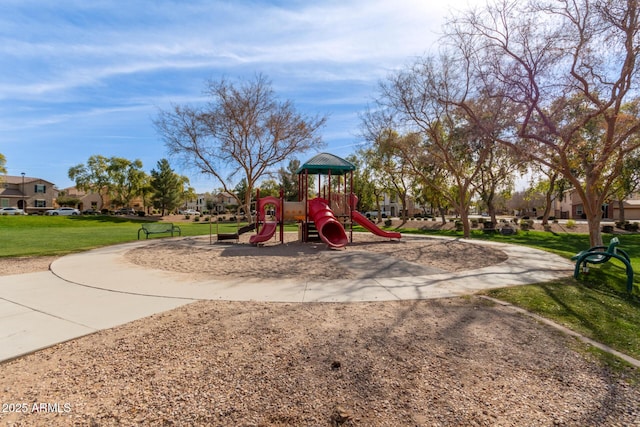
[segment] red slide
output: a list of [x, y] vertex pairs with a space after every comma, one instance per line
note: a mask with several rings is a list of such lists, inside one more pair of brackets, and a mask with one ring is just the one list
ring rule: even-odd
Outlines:
[[277, 222], [266, 222], [260, 230], [260, 232], [250, 237], [250, 243], [255, 244], [267, 241], [272, 238], [275, 233], [277, 225]]
[[401, 239], [401, 233], [397, 232], [388, 232], [383, 230], [378, 227], [371, 221], [367, 217], [363, 215], [359, 212], [354, 210], [352, 213], [352, 219], [357, 223], [365, 228], [374, 234], [383, 237], [393, 239]]
[[326, 200], [322, 198], [315, 198], [308, 202], [310, 218], [314, 221], [320, 237], [325, 243], [331, 247], [340, 248], [346, 246], [348, 242], [347, 236], [343, 226], [337, 219], [328, 205]]

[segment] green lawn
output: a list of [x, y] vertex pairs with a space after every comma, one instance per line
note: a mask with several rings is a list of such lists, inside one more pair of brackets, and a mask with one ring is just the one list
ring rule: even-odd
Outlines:
[[[588, 275], [582, 275], [578, 280], [567, 278], [560, 281], [488, 291], [486, 294], [509, 302], [546, 317], [631, 356], [640, 359], [640, 240], [640, 234], [620, 235], [621, 247], [629, 253], [636, 275], [633, 294], [626, 293], [626, 275], [621, 263], [615, 261], [600, 265], [592, 266]], [[0, 257], [35, 255], [53, 255], [70, 253], [107, 245], [137, 240], [137, 231], [144, 220], [132, 220], [110, 216], [53, 217], [28, 216], [24, 217], [0, 216]], [[589, 246], [588, 236], [584, 234], [556, 234], [538, 231], [522, 232], [514, 236], [490, 235], [474, 230], [471, 239], [485, 239], [540, 248], [568, 258]], [[179, 223], [183, 236], [208, 235], [210, 228], [208, 223]], [[403, 233], [436, 234], [461, 237], [461, 232], [427, 232], [403, 229]], [[236, 223], [218, 225], [220, 233], [232, 233], [238, 228]], [[215, 224], [211, 228], [214, 234], [218, 231]], [[610, 238], [605, 234], [605, 245]]]
[[[107, 216], [0, 216], [0, 257], [38, 255], [57, 255], [81, 251], [103, 246], [137, 240], [137, 232], [144, 220], [131, 220], [123, 217]], [[179, 223], [183, 236], [208, 235], [210, 229], [208, 223], [200, 222]], [[220, 233], [228, 233], [235, 232], [237, 224], [219, 224]], [[162, 238], [168, 235], [156, 235], [149, 238]], [[212, 231], [216, 234], [216, 224], [212, 224]]]

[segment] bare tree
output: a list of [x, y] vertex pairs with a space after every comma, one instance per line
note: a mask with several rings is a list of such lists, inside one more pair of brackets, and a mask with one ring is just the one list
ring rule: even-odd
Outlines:
[[[406, 129], [407, 137], [398, 139], [397, 148], [421, 182], [432, 186], [454, 207], [461, 217], [464, 237], [470, 237], [469, 210], [476, 183], [493, 145], [493, 141], [485, 134], [477, 132], [466, 116], [465, 110], [451, 103], [449, 99], [464, 100], [465, 88], [469, 83], [466, 76], [458, 72], [457, 64], [449, 57], [444, 55], [439, 58], [422, 58], [412, 66], [391, 76], [387, 82], [382, 84], [377, 110], [368, 112], [364, 117], [364, 126], [367, 131], [368, 139], [374, 141], [390, 129]], [[443, 174], [438, 180], [432, 180], [431, 172], [438, 170]]]
[[235, 85], [224, 78], [218, 81], [208, 81], [206, 93], [212, 100], [206, 107], [174, 106], [173, 111], [161, 111], [154, 123], [171, 153], [180, 156], [185, 164], [214, 177], [228, 193], [233, 194], [233, 186], [242, 178], [246, 179], [247, 190], [244, 200], [238, 200], [238, 205], [245, 205], [245, 212], [251, 213], [250, 204], [254, 185], [274, 167], [294, 155], [323, 145], [319, 132], [326, 122], [326, 117], [309, 117], [297, 112], [291, 101], [278, 101], [268, 79], [262, 75], [257, 75], [254, 79]]
[[[517, 111], [517, 125], [511, 135], [501, 135], [499, 141], [527, 153], [537, 162], [561, 173], [573, 186], [582, 201], [589, 228], [591, 246], [603, 244], [600, 226], [603, 204], [609, 195], [623, 165], [624, 158], [638, 147], [640, 143], [634, 136], [640, 131], [640, 108], [637, 90], [639, 81], [637, 59], [640, 52], [639, 22], [640, 6], [636, 0], [533, 0], [526, 2], [515, 0], [501, 0], [483, 10], [468, 11], [449, 24], [449, 39], [454, 40], [461, 60], [476, 86], [470, 87], [465, 99], [458, 103], [473, 118], [480, 118], [468, 101], [481, 92], [510, 100], [511, 112]], [[481, 120], [475, 121], [482, 128]]]

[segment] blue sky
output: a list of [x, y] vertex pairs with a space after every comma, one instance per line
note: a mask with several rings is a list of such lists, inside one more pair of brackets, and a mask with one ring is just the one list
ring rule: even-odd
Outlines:
[[[213, 179], [178, 167], [177, 161], [170, 158], [152, 122], [160, 109], [167, 110], [171, 104], [197, 104], [206, 100], [202, 95], [207, 79], [248, 79], [261, 72], [271, 80], [277, 97], [292, 100], [301, 113], [328, 115], [328, 123], [321, 133], [327, 145], [323, 150], [344, 157], [357, 149], [360, 114], [376, 94], [377, 82], [423, 53], [435, 51], [441, 28], [450, 7], [465, 8], [468, 1], [398, 0], [335, 0], [321, 1], [285, 0], [264, 1], [168, 0], [39, 0], [1, 0], [0, 5], [0, 152], [6, 156], [8, 174], [41, 177], [63, 188], [74, 184], [67, 176], [68, 169], [96, 154], [142, 160], [147, 173], [165, 156], [179, 173], [187, 175], [199, 193], [220, 187]], [[316, 154], [310, 152], [299, 157], [303, 161]]]

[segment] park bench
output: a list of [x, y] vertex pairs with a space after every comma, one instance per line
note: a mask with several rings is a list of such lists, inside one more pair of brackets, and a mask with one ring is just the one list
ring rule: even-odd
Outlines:
[[142, 224], [141, 228], [138, 231], [138, 241], [140, 238], [141, 232], [145, 234], [148, 240], [149, 234], [157, 234], [170, 233], [173, 238], [175, 232], [179, 234], [177, 235], [181, 235], [181, 229], [177, 226], [171, 223], [161, 223], [154, 223]]
[[627, 277], [627, 291], [632, 293], [633, 283], [633, 270], [630, 261], [629, 255], [623, 250], [617, 247], [620, 243], [618, 237], [613, 237], [608, 246], [597, 246], [580, 252], [571, 258], [571, 259], [576, 261], [574, 273], [574, 277], [578, 278], [581, 268], [583, 272], [588, 273], [588, 264], [600, 264], [608, 262], [613, 258], [617, 259], [625, 265]]

